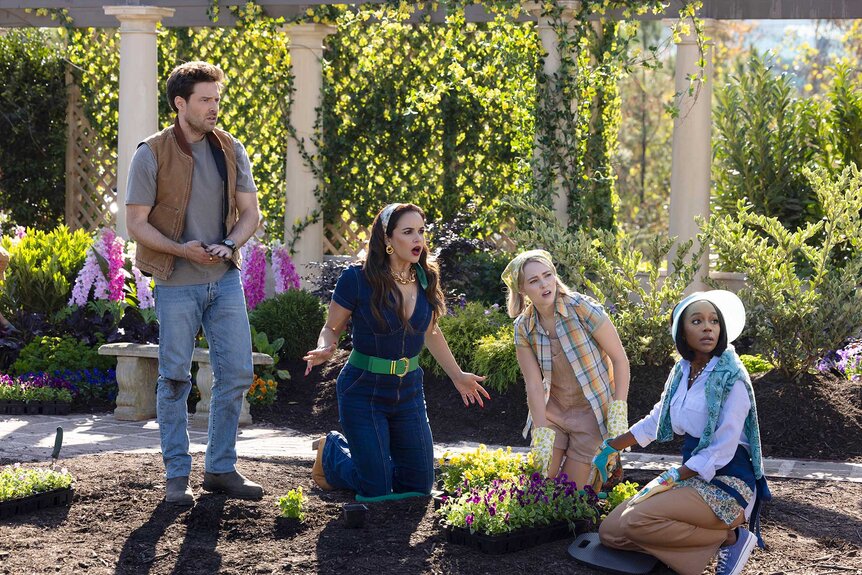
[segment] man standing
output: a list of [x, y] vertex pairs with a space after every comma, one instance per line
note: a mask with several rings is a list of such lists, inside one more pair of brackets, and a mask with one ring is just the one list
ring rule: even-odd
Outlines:
[[174, 124], [141, 142], [131, 163], [126, 204], [127, 225], [130, 236], [137, 241], [136, 266], [155, 277], [156, 311], [160, 326], [159, 371], [157, 390], [157, 414], [167, 481], [165, 501], [179, 505], [193, 505], [194, 497], [189, 484], [191, 461], [189, 450], [187, 400], [191, 387], [190, 371], [196, 336], [202, 326], [207, 339], [214, 378], [209, 423], [203, 489], [245, 499], [261, 499], [262, 487], [237, 473], [235, 445], [242, 399], [253, 380], [252, 348], [246, 305], [241, 283], [239, 247], [247, 241], [260, 225], [259, 207], [248, 156], [241, 142], [216, 127], [223, 77], [222, 69], [205, 62], [190, 62], [174, 68], [167, 81], [167, 98], [176, 115]]

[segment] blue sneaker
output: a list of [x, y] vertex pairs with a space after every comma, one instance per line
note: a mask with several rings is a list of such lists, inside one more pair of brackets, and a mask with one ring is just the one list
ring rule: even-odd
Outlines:
[[741, 573], [751, 553], [757, 542], [756, 536], [742, 526], [737, 529], [737, 541], [732, 545], [720, 548], [717, 555], [716, 575], [737, 575]]

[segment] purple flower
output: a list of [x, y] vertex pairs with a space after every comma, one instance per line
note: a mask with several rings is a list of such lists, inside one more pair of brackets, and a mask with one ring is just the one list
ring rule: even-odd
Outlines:
[[271, 247], [271, 252], [272, 268], [275, 281], [275, 293], [281, 293], [289, 289], [300, 289], [300, 278], [293, 263], [288, 250], [284, 245], [279, 242], [274, 242]]
[[241, 248], [241, 252], [243, 259], [243, 265], [241, 276], [247, 304], [249, 309], [254, 309], [265, 297], [265, 282], [266, 264], [265, 247], [253, 238]]
[[473, 514], [470, 514], [465, 517], [465, 522], [468, 526], [472, 526], [473, 522], [474, 522], [474, 518]]

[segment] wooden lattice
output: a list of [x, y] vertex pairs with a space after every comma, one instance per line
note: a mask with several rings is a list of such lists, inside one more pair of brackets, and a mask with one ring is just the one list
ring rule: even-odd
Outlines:
[[71, 75], [67, 70], [66, 81], [68, 95], [67, 114], [66, 187], [65, 220], [68, 227], [74, 230], [82, 228], [88, 231], [93, 231], [101, 227], [113, 225], [116, 198], [117, 164], [116, 151], [101, 142], [86, 116], [81, 102], [80, 89], [73, 81]]

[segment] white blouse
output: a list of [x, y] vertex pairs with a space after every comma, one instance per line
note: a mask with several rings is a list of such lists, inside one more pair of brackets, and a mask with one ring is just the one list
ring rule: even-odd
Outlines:
[[[704, 480], [708, 482], [712, 480], [716, 471], [730, 462], [741, 443], [750, 453], [749, 441], [744, 432], [744, 423], [751, 407], [751, 403], [743, 381], [738, 380], [734, 384], [720, 412], [716, 428], [710, 445], [689, 458], [684, 465], [694, 471]], [[670, 405], [670, 416], [673, 433], [677, 435], [687, 433], [694, 437], [700, 437], [705, 427], [708, 416], [705, 393], [705, 382], [718, 361], [719, 357], [713, 357], [690, 388], [686, 385], [692, 364], [687, 360], [681, 360], [682, 368], [682, 378]], [[641, 447], [645, 447], [656, 439], [658, 423], [662, 401], [658, 401], [648, 415], [632, 426], [630, 430]]]

